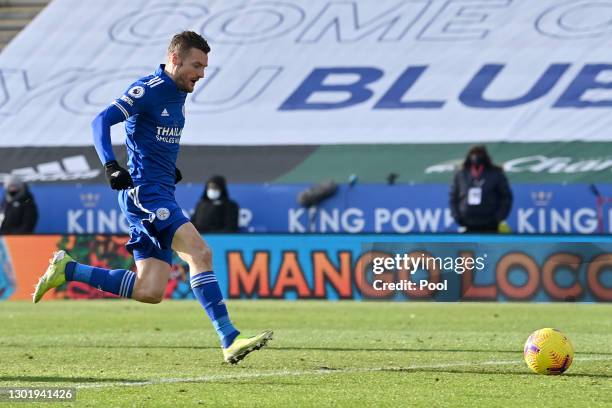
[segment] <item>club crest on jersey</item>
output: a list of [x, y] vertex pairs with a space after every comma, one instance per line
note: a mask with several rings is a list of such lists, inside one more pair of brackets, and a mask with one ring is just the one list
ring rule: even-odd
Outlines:
[[168, 219], [170, 215], [170, 213], [169, 209], [163, 207], [156, 209], [156, 216], [159, 220], [163, 221]]
[[128, 90], [128, 95], [132, 96], [132, 97], [137, 99], [142, 97], [144, 95], [145, 91], [144, 87], [140, 86], [135, 86]]

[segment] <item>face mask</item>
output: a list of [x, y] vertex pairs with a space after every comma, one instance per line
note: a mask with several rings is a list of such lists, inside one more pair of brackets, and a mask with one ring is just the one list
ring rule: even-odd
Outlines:
[[20, 191], [16, 190], [10, 190], [9, 189], [8, 194], [11, 197], [15, 197], [18, 193]]
[[214, 201], [215, 200], [219, 199], [221, 195], [221, 191], [220, 190], [212, 189], [207, 189], [207, 196], [209, 199]]
[[483, 156], [479, 155], [473, 155], [470, 160], [472, 165], [476, 165], [476, 166], [480, 165], [484, 163], [484, 159]]

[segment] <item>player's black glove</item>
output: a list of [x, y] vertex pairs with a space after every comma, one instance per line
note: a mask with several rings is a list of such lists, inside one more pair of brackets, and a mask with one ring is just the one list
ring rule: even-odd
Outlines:
[[132, 179], [128, 171], [120, 166], [116, 161], [110, 161], [105, 164], [105, 171], [106, 177], [110, 185], [113, 190], [122, 190], [134, 187]]
[[177, 168], [175, 166], [175, 184], [176, 184], [182, 180], [183, 178], [181, 171]]

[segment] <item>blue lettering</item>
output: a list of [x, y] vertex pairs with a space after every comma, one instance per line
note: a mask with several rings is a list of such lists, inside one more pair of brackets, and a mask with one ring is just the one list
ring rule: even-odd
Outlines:
[[504, 65], [498, 64], [485, 64], [479, 71], [462, 92], [459, 97], [460, 101], [467, 106], [479, 108], [492, 108], [496, 109], [513, 107], [531, 102], [547, 94], [553, 88], [560, 78], [570, 66], [570, 64], [552, 64], [543, 74], [528, 92], [524, 95], [518, 98], [505, 100], [488, 100], [484, 98], [483, 94], [504, 67]]
[[[371, 67], [341, 67], [339, 68], [320, 68], [314, 69], [311, 73], [293, 93], [280, 105], [279, 110], [322, 110], [343, 108], [355, 105], [367, 101], [374, 93], [365, 86], [375, 81], [383, 76], [383, 71], [379, 69]], [[335, 93], [340, 93], [348, 95], [342, 99], [333, 102], [325, 101], [314, 102], [309, 100], [313, 95], [320, 94], [327, 95], [327, 100], [329, 100], [329, 95]], [[341, 76], [357, 76], [357, 80], [351, 83], [335, 84], [328, 84], [326, 80], [332, 75]]]
[[411, 101], [403, 102], [401, 99], [405, 94], [416, 82], [427, 68], [427, 66], [416, 66], [407, 68], [374, 107], [374, 109], [403, 109], [407, 108], [428, 109], [438, 109], [444, 106], [445, 101]]
[[612, 82], [604, 82], [597, 79], [598, 75], [603, 72], [612, 70], [612, 65], [608, 64], [586, 64], [580, 72], [553, 106], [553, 108], [578, 108], [601, 107], [612, 107], [612, 99], [594, 100], [584, 100], [583, 98], [588, 91], [592, 89], [612, 89]]

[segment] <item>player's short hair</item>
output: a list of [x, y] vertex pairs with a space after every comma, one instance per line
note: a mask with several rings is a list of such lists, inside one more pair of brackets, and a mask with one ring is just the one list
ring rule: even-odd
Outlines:
[[200, 50], [207, 54], [211, 51], [210, 47], [208, 43], [202, 36], [195, 32], [191, 31], [183, 31], [183, 32], [176, 34], [172, 39], [169, 45], [168, 50], [168, 56], [174, 52], [178, 52], [181, 57], [185, 56], [188, 51], [192, 48], [195, 48]]

